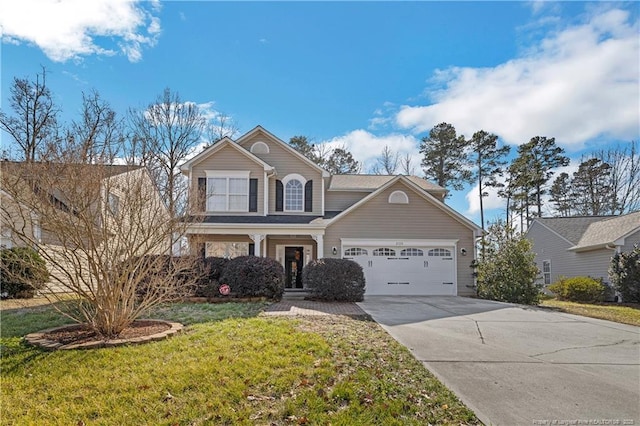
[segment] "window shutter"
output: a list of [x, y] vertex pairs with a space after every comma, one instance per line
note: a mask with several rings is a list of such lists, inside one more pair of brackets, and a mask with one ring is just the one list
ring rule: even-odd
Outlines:
[[206, 211], [206, 178], [200, 177], [199, 176], [198, 181], [197, 197], [196, 195], [197, 205], [198, 211], [202, 212]]
[[248, 254], [248, 255], [253, 256], [255, 256], [255, 244], [253, 243], [249, 243]]
[[251, 178], [249, 182], [249, 212], [258, 212], [258, 179]]
[[310, 180], [306, 182], [304, 190], [304, 211], [307, 212], [311, 212], [313, 208], [312, 203], [313, 205], [313, 187], [312, 189], [313, 182], [314, 181]]
[[275, 207], [276, 211], [281, 212], [283, 211], [283, 192], [284, 194], [283, 186], [282, 182], [280, 180], [276, 180], [276, 205]]

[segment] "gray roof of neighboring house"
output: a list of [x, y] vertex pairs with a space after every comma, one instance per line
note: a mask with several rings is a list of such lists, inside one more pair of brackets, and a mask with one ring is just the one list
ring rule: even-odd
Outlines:
[[571, 248], [577, 250], [590, 247], [601, 246], [612, 243], [617, 240], [640, 228], [640, 211], [619, 216], [595, 216], [573, 217], [539, 218], [535, 220], [557, 233], [575, 245]]
[[578, 249], [609, 244], [619, 239], [624, 237], [633, 232], [640, 229], [640, 211], [624, 215], [606, 219], [592, 223], [584, 233], [573, 249]]
[[[337, 190], [372, 191], [377, 189], [397, 176], [391, 175], [377, 175], [355, 174], [349, 175], [332, 175], [328, 190]], [[432, 182], [417, 176], [405, 176], [410, 180], [422, 188], [428, 191], [441, 192], [446, 192], [446, 189]]]
[[595, 222], [612, 217], [613, 216], [583, 216], [579, 217], [565, 217], [543, 218], [534, 219], [566, 239], [573, 244], [577, 244], [580, 239], [589, 226], [590, 225]]

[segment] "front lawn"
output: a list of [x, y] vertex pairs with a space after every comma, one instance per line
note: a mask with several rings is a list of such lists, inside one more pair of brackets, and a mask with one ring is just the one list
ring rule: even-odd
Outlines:
[[264, 304], [174, 304], [159, 309], [152, 317], [181, 321], [188, 325], [183, 333], [167, 340], [144, 345], [93, 350], [48, 352], [24, 345], [20, 338], [26, 333], [64, 323], [49, 307], [2, 310], [0, 341], [2, 376], [1, 416], [3, 424], [168, 424], [280, 425], [289, 424], [374, 425], [477, 424], [478, 420], [405, 349], [372, 321], [334, 316], [292, 319], [257, 316]]
[[561, 301], [554, 299], [549, 299], [541, 302], [539, 306], [552, 308], [564, 312], [572, 314], [607, 320], [631, 325], [640, 326], [640, 305], [636, 304], [621, 305], [613, 304], [590, 304], [565, 301]]

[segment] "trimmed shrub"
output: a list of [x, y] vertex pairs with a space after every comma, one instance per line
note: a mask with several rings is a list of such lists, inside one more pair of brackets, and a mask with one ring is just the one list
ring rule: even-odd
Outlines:
[[220, 297], [219, 289], [220, 287], [220, 279], [230, 259], [219, 257], [206, 257], [202, 262], [203, 273], [194, 290], [194, 296], [199, 297], [205, 297], [209, 298], [216, 297]]
[[33, 298], [36, 292], [44, 287], [49, 277], [45, 262], [39, 254], [33, 249], [26, 247], [15, 247], [17, 248], [5, 249], [0, 250], [0, 293], [2, 297], [17, 298]]
[[640, 246], [636, 244], [631, 252], [617, 253], [612, 257], [609, 269], [609, 273], [614, 287], [622, 296], [623, 302], [633, 302], [640, 303]]
[[242, 256], [229, 260], [220, 278], [220, 283], [229, 285], [231, 290], [231, 295], [237, 297], [264, 297], [274, 300], [280, 300], [284, 292], [285, 280], [285, 274], [284, 269], [281, 264], [274, 259], [265, 257], [251, 256]]
[[601, 282], [590, 277], [578, 276], [579, 277], [565, 278], [561, 279], [548, 287], [549, 290], [556, 294], [557, 298], [561, 300], [590, 303], [602, 301], [604, 296], [605, 287]]
[[304, 287], [309, 290], [313, 299], [328, 301], [358, 302], [363, 300], [365, 289], [365, 280], [362, 268], [359, 264], [351, 260], [346, 259], [324, 258], [310, 262], [303, 270], [302, 277]]

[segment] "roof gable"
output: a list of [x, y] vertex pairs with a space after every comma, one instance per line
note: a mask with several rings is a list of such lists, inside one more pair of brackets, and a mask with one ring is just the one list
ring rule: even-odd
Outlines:
[[584, 250], [592, 248], [597, 248], [608, 245], [617, 245], [616, 242], [639, 230], [640, 230], [640, 211], [624, 215], [610, 218], [591, 223], [577, 243], [571, 250]]
[[249, 159], [262, 166], [267, 172], [274, 168], [229, 138], [225, 137], [204, 150], [180, 166], [180, 169], [183, 173], [188, 174], [193, 166], [208, 158], [216, 153], [226, 147], [231, 147]]
[[426, 191], [406, 176], [398, 175], [389, 180], [387, 183], [381, 186], [376, 190], [348, 208], [331, 219], [329, 219], [327, 225], [329, 225], [340, 220], [382, 193], [388, 188], [398, 182], [402, 183], [411, 190], [424, 199], [434, 205], [445, 213], [449, 215], [462, 224], [478, 233], [482, 231], [480, 227]]
[[534, 220], [534, 223], [538, 223], [560, 236], [572, 244], [576, 244], [580, 239], [591, 224], [598, 221], [602, 220], [604, 216], [584, 216], [582, 217], [566, 217], [544, 218], [538, 218]]
[[237, 145], [241, 145], [246, 141], [251, 139], [258, 134], [262, 134], [273, 142], [277, 144], [293, 156], [299, 159], [321, 173], [323, 177], [328, 177], [330, 176], [328, 172], [318, 165], [297, 151], [288, 144], [277, 137], [259, 125], [253, 129], [240, 137], [237, 141]]

